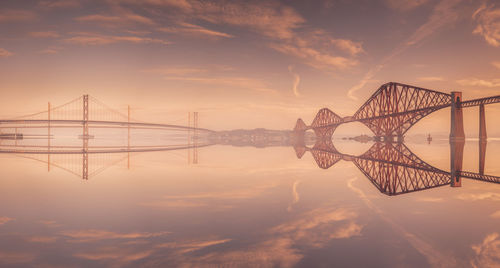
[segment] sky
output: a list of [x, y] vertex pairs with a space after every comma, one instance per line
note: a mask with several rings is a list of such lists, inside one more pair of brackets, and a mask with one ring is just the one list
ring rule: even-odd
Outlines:
[[[381, 84], [393, 81], [446, 92], [461, 91], [466, 99], [500, 94], [500, 3], [496, 1], [450, 0], [363, 0], [283, 1], [117, 0], [96, 1], [90, 0], [2, 0], [0, 8], [0, 116], [5, 117], [21, 115], [46, 109], [48, 103], [61, 104], [84, 94], [89, 94], [110, 106], [125, 112], [129, 104], [134, 117], [145, 121], [166, 123], [187, 121], [187, 112], [199, 111], [200, 126], [215, 129], [256, 128], [292, 129], [298, 116], [310, 124], [319, 108], [327, 107], [341, 116], [352, 115]], [[442, 111], [418, 123], [409, 133], [423, 133], [435, 128], [442, 132], [448, 131], [449, 111]], [[500, 128], [494, 119], [500, 115], [500, 105], [490, 105], [486, 110], [488, 132], [500, 136]], [[472, 108], [465, 113], [466, 135], [477, 135], [477, 110]]]

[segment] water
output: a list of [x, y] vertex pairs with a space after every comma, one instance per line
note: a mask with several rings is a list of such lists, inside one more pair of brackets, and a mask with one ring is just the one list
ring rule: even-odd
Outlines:
[[[215, 145], [198, 149], [198, 164], [187, 164], [187, 150], [163, 152], [131, 153], [129, 164], [125, 154], [109, 155], [106, 159], [115, 164], [97, 172], [87, 182], [65, 170], [53, 166], [49, 173], [41, 155], [35, 160], [11, 154], [0, 154], [0, 266], [21, 267], [37, 265], [43, 267], [135, 267], [139, 266], [184, 267], [405, 267], [492, 267], [500, 265], [500, 185], [464, 179], [460, 188], [453, 188], [448, 185], [426, 190], [392, 196], [381, 193], [352, 162], [341, 160], [328, 169], [320, 169], [309, 151], [299, 160], [293, 148], [284, 146], [262, 148]], [[435, 141], [430, 145], [423, 143], [407, 143], [408, 148], [426, 162], [439, 169], [449, 170], [450, 152], [447, 141]], [[497, 156], [500, 152], [500, 141], [488, 142], [485, 170], [487, 174], [500, 175]], [[470, 141], [465, 144], [463, 170], [478, 172], [478, 141]], [[362, 144], [351, 141], [334, 140], [335, 147], [341, 152], [358, 155], [369, 149], [372, 143]], [[61, 166], [78, 160], [53, 157]]]

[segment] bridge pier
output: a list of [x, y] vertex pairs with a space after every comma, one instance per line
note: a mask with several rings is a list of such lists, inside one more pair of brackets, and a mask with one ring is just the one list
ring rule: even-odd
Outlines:
[[463, 151], [465, 143], [465, 136], [463, 122], [463, 112], [461, 107], [462, 93], [460, 92], [451, 92], [451, 124], [449, 140], [450, 140], [450, 167], [451, 187], [461, 187], [462, 182], [461, 180], [460, 171], [462, 170], [463, 156]]
[[485, 117], [485, 108], [483, 103], [479, 107], [479, 174], [484, 175], [485, 159], [487, 140], [486, 124]]
[[462, 93], [460, 92], [451, 92], [451, 122], [450, 137], [450, 141], [461, 141], [465, 140], [465, 136], [463, 122], [463, 112], [461, 107]]
[[82, 177], [84, 180], [88, 180], [88, 147], [89, 133], [88, 129], [89, 113], [89, 100], [88, 95], [84, 95], [83, 98], [83, 130], [82, 139], [83, 143], [82, 148]]

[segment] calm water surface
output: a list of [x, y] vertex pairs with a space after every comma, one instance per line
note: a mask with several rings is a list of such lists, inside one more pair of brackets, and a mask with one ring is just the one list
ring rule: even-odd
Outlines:
[[[298, 160], [292, 147], [253, 148], [216, 145], [198, 149], [198, 164], [187, 164], [187, 151], [131, 153], [129, 169], [125, 154], [111, 154], [98, 159], [106, 165], [91, 168], [93, 175], [87, 182], [71, 173], [72, 166], [80, 163], [77, 158], [69, 156], [54, 156], [51, 171], [39, 156], [29, 159], [24, 155], [0, 155], [0, 266], [17, 267], [37, 266], [44, 267], [154, 267], [243, 267], [496, 267], [500, 266], [500, 185], [464, 179], [462, 188], [446, 186], [391, 197], [380, 192], [352, 162], [341, 161], [328, 169], [320, 169], [309, 152]], [[411, 143], [406, 145], [424, 161], [440, 169], [449, 170], [450, 153], [447, 141], [435, 141], [432, 145]], [[489, 141], [487, 150], [485, 173], [500, 176], [498, 160], [500, 141]], [[464, 154], [464, 170], [478, 172], [478, 142], [466, 142]], [[342, 153], [361, 154], [372, 145], [336, 140], [335, 145]]]

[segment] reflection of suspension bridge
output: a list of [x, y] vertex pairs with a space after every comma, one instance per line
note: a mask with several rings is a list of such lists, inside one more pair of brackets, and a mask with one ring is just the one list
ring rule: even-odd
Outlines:
[[[353, 116], [341, 117], [327, 108], [320, 109], [310, 126], [306, 125], [302, 119], [298, 119], [294, 129], [297, 156], [300, 158], [306, 150], [311, 151], [319, 166], [326, 169], [341, 159], [353, 161], [370, 179], [381, 191], [391, 194], [404, 193], [447, 184], [456, 187], [461, 186], [461, 177], [491, 182], [500, 183], [500, 177], [484, 175], [484, 167], [487, 137], [485, 119], [485, 105], [500, 102], [500, 95], [485, 98], [463, 101], [461, 92], [452, 92], [448, 94], [436, 91], [398, 83], [391, 82], [381, 86], [358, 110]], [[436, 111], [451, 106], [450, 150], [451, 154], [450, 173], [435, 168], [420, 160], [403, 145], [404, 135], [413, 125], [426, 116]], [[367, 126], [375, 135], [376, 140], [387, 142], [383, 146], [377, 143], [366, 153], [361, 156], [351, 156], [338, 153], [331, 143], [332, 135], [339, 125], [350, 122], [360, 122]], [[465, 139], [462, 108], [479, 106], [479, 145], [480, 150], [479, 173], [475, 173], [462, 170], [463, 154]], [[307, 149], [303, 144], [304, 134], [307, 129], [314, 130], [318, 143], [311, 149]], [[397, 144], [390, 144], [397, 140]]]
[[[60, 106], [52, 107], [49, 102], [47, 110], [36, 113], [6, 120], [0, 120], [0, 153], [22, 154], [23, 156], [47, 163], [49, 171], [51, 166], [55, 166], [87, 179], [109, 166], [126, 159], [130, 160], [130, 153], [187, 149], [190, 163], [197, 163], [198, 159], [197, 148], [210, 145], [205, 136], [213, 131], [198, 127], [198, 113], [189, 114], [187, 126], [167, 124], [157, 124], [143, 122], [130, 118], [130, 106], [126, 115], [106, 105], [100, 101], [88, 95], [84, 95]], [[153, 138], [151, 133], [156, 133]], [[104, 136], [104, 140], [98, 139]]]

